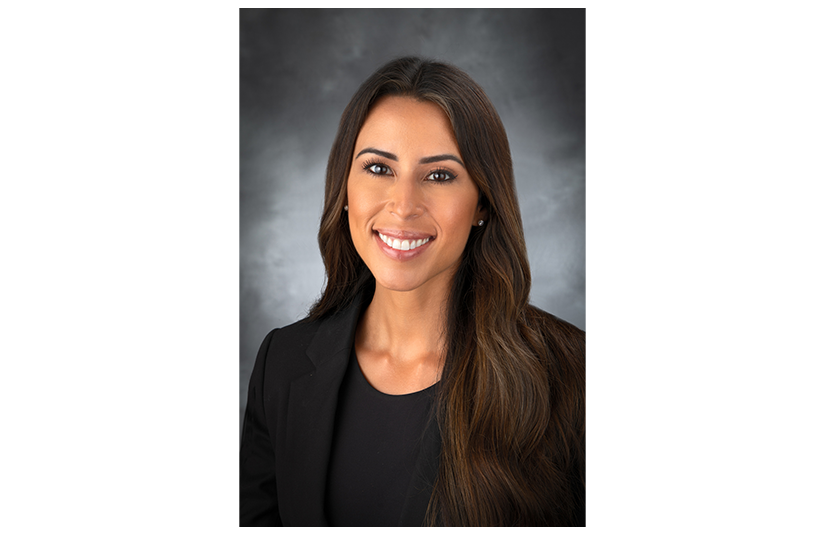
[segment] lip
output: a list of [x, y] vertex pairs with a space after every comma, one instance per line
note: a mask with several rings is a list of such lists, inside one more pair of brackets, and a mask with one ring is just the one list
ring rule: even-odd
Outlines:
[[380, 230], [381, 234], [399, 239], [423, 239], [430, 238], [429, 241], [411, 250], [405, 251], [394, 249], [386, 244], [380, 237], [378, 233], [379, 229], [373, 230], [374, 240], [383, 253], [391, 259], [399, 261], [406, 261], [415, 258], [425, 252], [429, 246], [435, 239], [432, 235], [406, 231]]
[[382, 228], [373, 228], [373, 232], [379, 232], [383, 235], [403, 240], [435, 238], [432, 234], [412, 231], [388, 229]]

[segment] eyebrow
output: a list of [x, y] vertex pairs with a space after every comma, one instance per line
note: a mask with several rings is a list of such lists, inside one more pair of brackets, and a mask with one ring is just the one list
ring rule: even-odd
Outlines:
[[[457, 157], [451, 154], [442, 154], [421, 158], [419, 161], [420, 164], [427, 164], [441, 161], [450, 160], [454, 161], [464, 167], [463, 162]], [[367, 147], [358, 153], [355, 158], [357, 158], [366, 153], [372, 153], [383, 157], [393, 161], [398, 161], [398, 158], [395, 154], [379, 150], [371, 147]]]

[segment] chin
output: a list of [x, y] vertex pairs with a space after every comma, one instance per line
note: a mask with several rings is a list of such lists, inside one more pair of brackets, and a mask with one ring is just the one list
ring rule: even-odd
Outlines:
[[401, 292], [412, 291], [422, 286], [423, 282], [417, 277], [411, 277], [395, 275], [396, 276], [376, 276], [373, 274], [375, 278], [377, 287], [378, 285], [388, 290]]
[[436, 272], [424, 269], [378, 269], [372, 272], [378, 286], [390, 291], [405, 292], [424, 289], [429, 289], [433, 291], [448, 291], [457, 267], [453, 265], [452, 269], [440, 270]]

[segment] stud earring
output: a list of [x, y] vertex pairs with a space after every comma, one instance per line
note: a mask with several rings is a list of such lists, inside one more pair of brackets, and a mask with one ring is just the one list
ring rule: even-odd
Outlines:
[[344, 210], [344, 211], [348, 211], [348, 205], [345, 205]]
[[483, 221], [485, 220], [479, 220], [478, 222], [478, 226], [483, 226], [485, 222]]

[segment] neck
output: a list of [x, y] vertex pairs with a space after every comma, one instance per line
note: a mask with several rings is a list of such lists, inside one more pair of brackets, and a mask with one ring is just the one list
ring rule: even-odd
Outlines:
[[376, 285], [375, 294], [362, 319], [359, 339], [372, 350], [381, 352], [388, 358], [399, 363], [420, 360], [439, 359], [443, 352], [446, 317], [447, 293], [423, 289], [404, 292], [393, 291]]
[[356, 331], [355, 350], [362, 373], [374, 388], [388, 394], [405, 394], [421, 390], [430, 386], [440, 379], [446, 348], [446, 309], [452, 277], [446, 276], [431, 280], [421, 287], [408, 291], [395, 291], [376, 283], [373, 299], [362, 316]]

